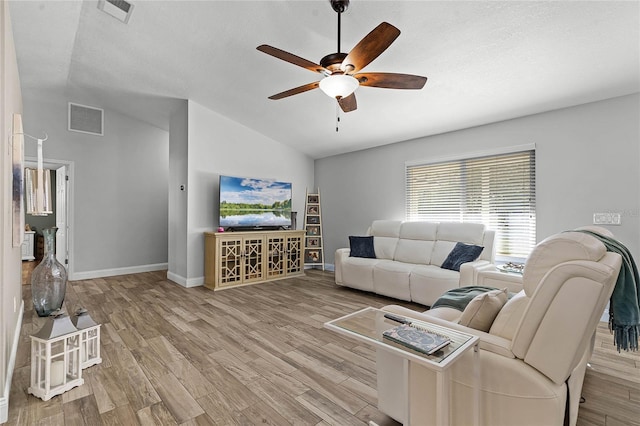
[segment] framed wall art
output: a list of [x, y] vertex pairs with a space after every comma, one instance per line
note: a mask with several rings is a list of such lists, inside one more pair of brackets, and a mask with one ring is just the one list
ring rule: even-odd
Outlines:
[[24, 135], [21, 114], [13, 114], [12, 143], [12, 217], [13, 247], [20, 247], [23, 242], [25, 224], [24, 211], [24, 153]]
[[320, 228], [319, 226], [315, 226], [311, 225], [313, 226], [308, 226], [306, 227], [306, 231], [307, 235], [314, 236], [318, 236], [320, 233]]
[[323, 263], [322, 255], [322, 251], [317, 249], [305, 249], [305, 260], [304, 258], [305, 263], [310, 264], [318, 264]]
[[321, 247], [321, 237], [307, 237], [307, 247], [312, 248], [316, 248]]

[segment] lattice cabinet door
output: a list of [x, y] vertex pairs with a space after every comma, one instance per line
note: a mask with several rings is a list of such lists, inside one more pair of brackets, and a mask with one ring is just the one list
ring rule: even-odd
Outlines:
[[243, 243], [243, 282], [247, 282], [260, 281], [264, 280], [264, 260], [263, 253], [264, 237], [261, 235], [254, 238], [248, 237], [244, 238]]
[[242, 282], [243, 260], [243, 238], [226, 238], [218, 240], [219, 265], [218, 272], [218, 282], [221, 287], [230, 285], [234, 285]]
[[279, 277], [285, 274], [285, 272], [287, 261], [287, 238], [283, 235], [271, 234], [267, 236], [267, 277], [270, 278]]
[[266, 232], [224, 232], [215, 233], [205, 232], [205, 262], [204, 266], [205, 278], [204, 283], [206, 287], [216, 290], [280, 279], [293, 276], [299, 276], [304, 274], [302, 262], [304, 249], [303, 244], [305, 231], [299, 230], [279, 230]]
[[303, 242], [301, 236], [287, 237], [287, 245], [286, 250], [287, 254], [286, 259], [286, 273], [291, 274], [301, 272], [303, 267], [302, 260]]

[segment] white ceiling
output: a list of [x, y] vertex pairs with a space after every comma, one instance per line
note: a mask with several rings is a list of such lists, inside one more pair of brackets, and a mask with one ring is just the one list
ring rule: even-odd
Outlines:
[[57, 92], [76, 102], [87, 101], [94, 106], [113, 109], [168, 129], [169, 117], [177, 99], [189, 99], [269, 137], [318, 158], [628, 94], [640, 91], [640, 1], [376, 1], [354, 0], [342, 18], [342, 51], [347, 51], [383, 20], [401, 29], [401, 36], [364, 71], [421, 74], [429, 79], [423, 90], [394, 90], [365, 87], [357, 89], [358, 110], [341, 116], [340, 131], [336, 134], [336, 103], [318, 89], [273, 102], [267, 96], [320, 79], [318, 75], [255, 50], [259, 44], [269, 44], [315, 62], [336, 50], [337, 18], [328, 1], [131, 1], [136, 6], [127, 25], [97, 9], [97, 1], [10, 1], [10, 6], [22, 88], [26, 100]]

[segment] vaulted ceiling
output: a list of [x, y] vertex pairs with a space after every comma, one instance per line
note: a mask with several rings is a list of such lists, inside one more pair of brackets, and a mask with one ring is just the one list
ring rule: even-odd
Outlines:
[[135, 8], [127, 25], [97, 9], [97, 1], [10, 1], [10, 9], [23, 92], [27, 100], [57, 94], [78, 102], [90, 102], [94, 106], [113, 109], [167, 129], [175, 100], [190, 99], [256, 131], [317, 158], [508, 119], [632, 93], [640, 92], [640, 1], [376, 1], [354, 0], [342, 17], [342, 51], [347, 51], [383, 20], [401, 29], [400, 37], [363, 71], [410, 73], [429, 77], [422, 91], [361, 87], [357, 90], [358, 110], [341, 116], [340, 131], [336, 132], [336, 102], [317, 89], [277, 101], [267, 99], [270, 95], [320, 79], [318, 75], [255, 50], [259, 44], [269, 44], [317, 63], [325, 55], [336, 51], [337, 18], [328, 1], [158, 1], [132, 0]]

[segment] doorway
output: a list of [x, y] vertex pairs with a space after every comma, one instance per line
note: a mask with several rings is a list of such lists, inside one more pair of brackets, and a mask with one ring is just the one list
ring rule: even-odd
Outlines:
[[[43, 159], [43, 169], [50, 170], [52, 185], [52, 194], [55, 199], [53, 203], [53, 215], [47, 220], [38, 222], [40, 219], [34, 216], [25, 215], [25, 223], [35, 222], [47, 227], [54, 226], [58, 228], [56, 235], [56, 259], [66, 267], [69, 278], [72, 274], [72, 252], [70, 248], [72, 228], [71, 230], [70, 211], [71, 189], [69, 185], [73, 167], [73, 162]], [[23, 262], [23, 284], [30, 283], [30, 272], [39, 262], [38, 255], [41, 255], [40, 248], [37, 242], [34, 245], [36, 262]], [[36, 168], [37, 162], [36, 158], [26, 157], [24, 163], [25, 167]], [[41, 229], [36, 229], [38, 231], [41, 233]]]

